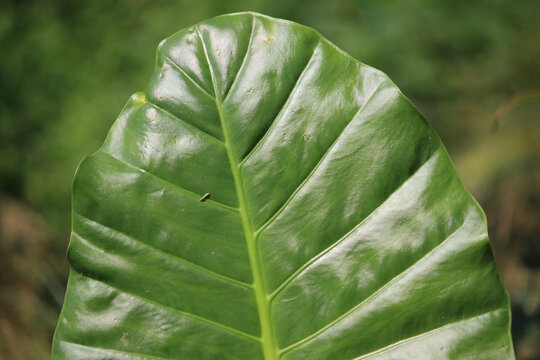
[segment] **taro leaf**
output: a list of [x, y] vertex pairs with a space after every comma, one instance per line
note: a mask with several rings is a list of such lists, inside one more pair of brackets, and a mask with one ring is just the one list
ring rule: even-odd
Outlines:
[[463, 187], [440, 140], [419, 113], [384, 74], [351, 58], [310, 28], [256, 14], [244, 13], [217, 17], [181, 31], [162, 42], [158, 48], [156, 68], [146, 92], [133, 95], [99, 151], [81, 162], [73, 185], [73, 230], [68, 255], [72, 267], [65, 303], [54, 340], [53, 359], [406, 359], [508, 359], [514, 357], [509, 332], [509, 301], [494, 264], [482, 210]]

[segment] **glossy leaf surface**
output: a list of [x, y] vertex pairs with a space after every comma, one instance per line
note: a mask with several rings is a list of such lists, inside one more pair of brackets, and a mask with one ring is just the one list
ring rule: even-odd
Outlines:
[[439, 138], [413, 106], [384, 74], [356, 61], [308, 27], [251, 13], [220, 16], [179, 32], [159, 44], [155, 71], [146, 92], [132, 96], [100, 150], [80, 164], [73, 186], [73, 231], [68, 254], [72, 268], [65, 303], [54, 340], [53, 359], [345, 359], [511, 359], [513, 354], [509, 330], [509, 303], [491, 255], [484, 214], [462, 185]]

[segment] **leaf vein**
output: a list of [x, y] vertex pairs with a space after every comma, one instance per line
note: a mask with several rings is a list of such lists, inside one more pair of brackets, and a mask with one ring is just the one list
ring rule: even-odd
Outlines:
[[312, 265], [324, 257], [328, 253], [337, 247], [346, 240], [379, 212], [392, 195], [398, 191], [434, 157], [437, 151], [435, 150], [425, 162], [417, 168], [413, 174], [412, 174], [389, 194], [387, 198], [382, 202], [363, 219], [344, 235], [331, 245], [305, 263], [293, 273], [274, 290], [270, 296], [273, 299], [296, 278]]
[[[216, 103], [225, 140], [226, 148], [230, 166], [232, 171], [239, 204], [239, 212], [244, 232], [250, 265], [253, 278], [253, 287], [259, 318], [259, 323], [261, 331], [261, 345], [265, 360], [278, 360], [278, 350], [275, 344], [274, 333], [267, 295], [264, 289], [264, 279], [260, 265], [259, 256], [256, 247], [256, 240], [251, 221], [247, 209], [247, 205], [242, 180], [234, 150], [231, 145], [231, 138], [225, 118], [222, 109], [222, 103], [216, 98]], [[203, 38], [198, 28], [196, 29], [202, 43], [215, 91], [217, 92], [217, 85], [215, 76]]]
[[181, 67], [162, 51], [160, 47], [159, 46], [157, 50], [158, 54], [159, 54], [163, 56], [164, 60], [171, 64], [174, 67], [184, 76], [189, 80], [202, 92], [207, 96], [214, 100], [216, 98], [212, 95], [206, 90], [196, 81], [184, 71]]
[[[235, 285], [247, 288], [252, 288], [252, 285], [244, 282], [219, 273], [192, 262], [182, 257], [167, 252], [157, 247], [125, 233], [119, 230], [103, 224], [87, 217], [79, 213], [73, 212], [77, 215], [88, 221], [115, 232], [144, 247], [146, 247], [161, 254], [171, 258], [189, 268], [205, 273], [209, 276], [217, 278]], [[97, 246], [73, 229], [73, 233], [96, 248], [102, 250], [107, 250]]]
[[334, 141], [325, 152], [317, 163], [309, 173], [295, 189], [287, 199], [273, 215], [255, 231], [257, 235], [266, 229], [285, 209], [294, 198], [295, 196], [303, 187], [317, 171], [318, 169], [330, 153], [333, 148], [338, 144], [340, 139], [345, 132], [348, 127], [354, 120], [358, 116], [380, 88], [380, 83], [374, 91], [373, 91], [351, 119], [344, 127], [338, 135]]
[[255, 18], [252, 14], [252, 20], [250, 36], [246, 50], [241, 64], [229, 88], [225, 93], [223, 102], [225, 102], [228, 96], [231, 92], [236, 83], [240, 73], [243, 69], [245, 65], [252, 42], [252, 40], [254, 35], [255, 19]]
[[142, 357], [143, 359], [160, 360], [170, 360], [168, 359], [152, 355], [144, 354], [136, 352], [116, 350], [117, 349], [112, 349], [89, 345], [85, 345], [67, 341], [61, 340], [58, 342], [72, 346], [89, 349], [95, 349], [102, 352], [107, 352], [122, 355]]
[[149, 104], [159, 111], [181, 123], [181, 124], [198, 133], [210, 139], [211, 140], [218, 142], [220, 145], [224, 146], [224, 142], [216, 137], [203, 130], [184, 120], [183, 120], [178, 116], [174, 114], [153, 102], [147, 99], [147, 103]]
[[306, 72], [314, 56], [319, 43], [314, 47], [312, 55], [308, 59], [302, 70], [296, 80], [287, 97], [274, 117], [268, 128], [263, 135], [248, 152], [240, 162], [239, 165], [241, 166], [261, 147], [265, 140], [270, 134], [274, 127], [277, 126], [277, 121], [281, 115], [284, 111], [291, 100], [293, 95], [298, 90], [300, 82], [302, 78]]
[[[162, 183], [167, 185], [178, 192], [184, 193], [198, 200], [201, 198], [201, 195], [193, 192], [184, 188], [165, 179], [147, 170], [141, 168], [137, 166], [119, 158], [108, 152], [101, 150], [101, 153], [105, 154], [115, 160], [125, 165], [151, 177]], [[233, 207], [216, 201], [215, 200], [207, 199], [205, 203], [231, 211], [238, 212], [238, 208]]]
[[180, 310], [153, 300], [148, 299], [129, 291], [122, 289], [117, 286], [107, 283], [104, 281], [91, 276], [88, 274], [77, 273], [81, 276], [103, 284], [111, 288], [128, 295], [139, 300], [143, 302], [168, 311], [182, 315], [215, 327], [242, 337], [250, 339], [256, 341], [260, 343], [260, 338], [224, 324], [184, 311]]
[[449, 327], [451, 327], [457, 324], [469, 321], [473, 319], [481, 317], [498, 311], [505, 310], [504, 308], [497, 308], [492, 310], [487, 311], [480, 314], [474, 315], [467, 318], [451, 322], [425, 332], [406, 338], [400, 340], [385, 346], [372, 352], [356, 357], [351, 360], [360, 360], [367, 359], [373, 356], [378, 354], [383, 353], [397, 346], [414, 341], [425, 336], [435, 334]]
[[445, 243], [454, 234], [465, 225], [466, 220], [465, 218], [464, 222], [449, 234], [438, 244], [398, 274], [383, 284], [366, 298], [356, 305], [334, 320], [322, 327], [318, 330], [298, 341], [288, 346], [282, 350], [282, 353], [287, 352], [308, 342], [317, 337], [339, 323], [358, 310], [369, 303], [385, 290], [394, 284], [398, 282], [416, 267], [422, 260], [426, 259]]

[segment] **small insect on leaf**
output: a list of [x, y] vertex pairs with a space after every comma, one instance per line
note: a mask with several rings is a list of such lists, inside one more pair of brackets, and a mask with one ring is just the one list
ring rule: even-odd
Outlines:
[[207, 193], [205, 194], [201, 197], [199, 201], [201, 202], [205, 202], [206, 200], [210, 198], [210, 193]]

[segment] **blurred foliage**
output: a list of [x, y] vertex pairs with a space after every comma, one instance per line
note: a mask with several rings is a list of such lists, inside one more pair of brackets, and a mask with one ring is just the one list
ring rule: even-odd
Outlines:
[[196, 1], [134, 0], [113, 1], [95, 0], [63, 1], [45, 0], [3, 1], [0, 14], [0, 359], [48, 359], [49, 346], [61, 303], [68, 270], [65, 254], [69, 233], [71, 180], [77, 165], [83, 156], [96, 150], [118, 113], [131, 94], [145, 87], [153, 68], [155, 49], [162, 38], [199, 21], [222, 13], [251, 10], [296, 21], [315, 28], [332, 41], [363, 62], [385, 71], [426, 116], [443, 139], [467, 185], [486, 210], [496, 259], [512, 298], [514, 316], [513, 331], [518, 359], [540, 359], [540, 223], [540, 105], [538, 101], [519, 105], [504, 114], [497, 131], [493, 131], [493, 117], [499, 105], [514, 94], [526, 90], [540, 90], [540, 20], [540, 2], [532, 0], [449, 1], [435, 0], [388, 1], [364, 0], [332, 1], [300, 0], [246, 1], [200, 0]]

